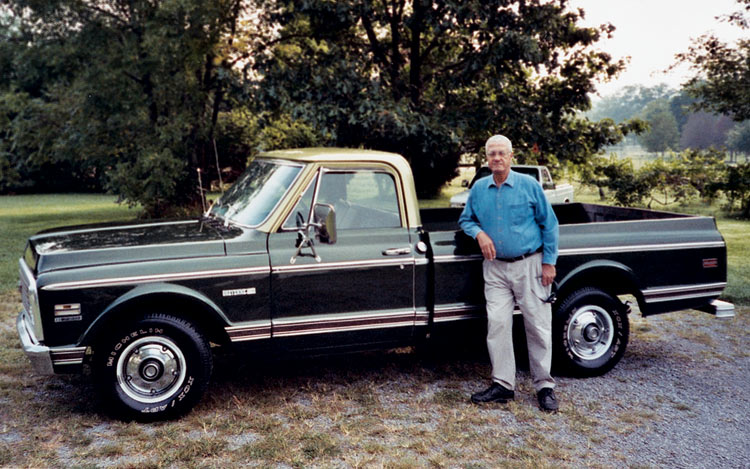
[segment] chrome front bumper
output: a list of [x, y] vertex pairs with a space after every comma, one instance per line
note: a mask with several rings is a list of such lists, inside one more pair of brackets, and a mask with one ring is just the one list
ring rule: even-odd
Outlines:
[[24, 351], [31, 362], [35, 372], [39, 374], [48, 375], [60, 372], [75, 372], [79, 370], [84, 358], [86, 351], [86, 347], [59, 347], [51, 348], [39, 343], [34, 333], [26, 311], [21, 311], [18, 315], [16, 323], [19, 336]]
[[24, 352], [30, 360], [35, 371], [40, 374], [54, 374], [54, 370], [49, 347], [39, 344], [29, 323], [26, 311], [21, 311], [18, 315], [16, 323], [18, 332]]

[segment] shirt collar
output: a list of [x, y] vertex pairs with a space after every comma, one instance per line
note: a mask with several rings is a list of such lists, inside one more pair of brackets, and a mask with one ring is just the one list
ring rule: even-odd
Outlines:
[[[508, 176], [502, 185], [507, 185], [511, 187], [513, 187], [515, 183], [516, 177], [516, 173], [512, 170], [510, 170]], [[490, 181], [489, 185], [492, 186], [497, 186], [492, 175], [490, 175]]]

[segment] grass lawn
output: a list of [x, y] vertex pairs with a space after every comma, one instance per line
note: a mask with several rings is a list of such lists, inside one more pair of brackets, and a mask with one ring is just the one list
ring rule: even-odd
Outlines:
[[37, 232], [42, 230], [60, 226], [130, 220], [139, 217], [139, 210], [116, 204], [114, 196], [94, 194], [50, 194], [39, 195], [0, 196], [0, 293], [16, 287], [18, 276], [18, 259], [22, 256], [27, 238]]

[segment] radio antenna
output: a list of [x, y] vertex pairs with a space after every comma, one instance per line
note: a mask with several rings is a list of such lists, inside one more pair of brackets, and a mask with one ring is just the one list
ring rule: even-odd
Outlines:
[[198, 179], [199, 185], [199, 190], [204, 214], [207, 210], [206, 205], [206, 201], [205, 196], [202, 185], [201, 170], [200, 168], [197, 168]]
[[219, 162], [219, 159], [215, 138], [213, 140], [212, 138], [215, 155], [216, 162], [216, 166], [219, 182], [219, 190], [223, 195], [223, 184]]

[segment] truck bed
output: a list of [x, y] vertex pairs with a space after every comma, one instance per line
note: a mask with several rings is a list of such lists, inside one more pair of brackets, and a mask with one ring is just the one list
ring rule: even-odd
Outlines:
[[[644, 315], [706, 306], [719, 295], [726, 282], [726, 247], [712, 217], [649, 210], [578, 203], [552, 205], [560, 223], [559, 254], [557, 265], [557, 280], [563, 289], [568, 285], [599, 282], [599, 287], [613, 294], [635, 294]], [[457, 224], [462, 209], [440, 208], [420, 211], [423, 227], [431, 243], [435, 266], [436, 305], [463, 304], [478, 307], [482, 299], [481, 254], [475, 241], [463, 233]], [[585, 282], [579, 280], [582, 275], [591, 275]]]
[[[632, 221], [683, 218], [690, 218], [690, 215], [668, 212], [634, 208], [630, 208], [581, 203], [569, 203], [567, 204], [554, 204], [553, 208], [558, 219], [559, 225], [570, 225], [603, 222]], [[420, 215], [424, 229], [429, 232], [452, 231], [459, 231], [458, 219], [463, 209], [457, 208], [420, 209]]]

